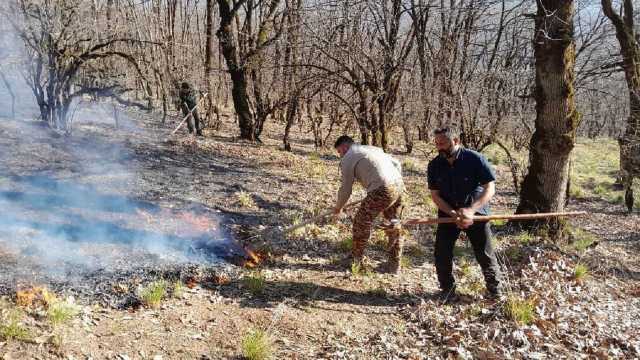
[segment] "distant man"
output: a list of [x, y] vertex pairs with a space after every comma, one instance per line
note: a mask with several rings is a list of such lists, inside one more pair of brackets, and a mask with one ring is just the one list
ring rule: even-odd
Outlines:
[[439, 224], [436, 231], [435, 260], [436, 270], [441, 290], [441, 296], [445, 301], [456, 300], [456, 284], [452, 273], [454, 245], [461, 231], [465, 232], [471, 243], [477, 260], [481, 267], [485, 280], [489, 297], [499, 297], [499, 268], [492, 246], [490, 224], [486, 222], [474, 222], [471, 218], [475, 215], [489, 215], [489, 203], [495, 192], [495, 176], [491, 167], [486, 158], [477, 152], [463, 148], [460, 143], [459, 134], [451, 128], [441, 128], [434, 131], [435, 143], [439, 155], [428, 163], [427, 179], [432, 199], [437, 206], [439, 217], [454, 217], [458, 219], [457, 224]]
[[354, 140], [348, 136], [341, 136], [336, 140], [335, 147], [341, 158], [341, 169], [342, 179], [334, 211], [337, 216], [341, 213], [351, 194], [354, 181], [358, 181], [366, 190], [367, 194], [354, 218], [352, 234], [353, 244], [351, 259], [353, 263], [362, 264], [365, 247], [370, 237], [374, 219], [381, 213], [389, 223], [385, 229], [388, 240], [388, 260], [383, 270], [393, 274], [398, 274], [400, 267], [400, 259], [402, 254], [403, 242], [401, 235], [400, 220], [403, 207], [402, 202], [402, 193], [404, 189], [400, 163], [378, 147], [359, 145], [354, 144]]
[[187, 122], [188, 130], [191, 135], [195, 130], [196, 136], [202, 136], [201, 123], [196, 107], [197, 103], [197, 95], [195, 90], [191, 86], [188, 82], [182, 82], [179, 92], [180, 105], [183, 113], [186, 118], [187, 116]]

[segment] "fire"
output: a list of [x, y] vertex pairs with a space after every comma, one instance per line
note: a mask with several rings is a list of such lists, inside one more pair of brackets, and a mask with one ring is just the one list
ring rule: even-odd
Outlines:
[[247, 247], [245, 247], [245, 252], [248, 258], [244, 261], [243, 266], [247, 268], [254, 268], [258, 266], [263, 260], [265, 256], [266, 255], [259, 252], [254, 251]]
[[24, 288], [19, 288], [16, 292], [16, 305], [24, 307], [33, 307], [42, 306], [47, 307], [52, 303], [56, 301], [56, 297], [54, 293], [50, 292], [49, 290], [42, 286], [31, 286]]
[[173, 209], [162, 208], [161, 210], [153, 214], [147, 211], [139, 209], [136, 210], [137, 214], [147, 226], [157, 227], [162, 228], [179, 236], [197, 236], [205, 233], [218, 231], [218, 223], [216, 218], [210, 216], [197, 214], [191, 211], [184, 211], [176, 214]]
[[192, 231], [195, 230], [195, 231], [204, 232], [214, 231], [217, 229], [217, 225], [216, 221], [207, 216], [203, 215], [197, 215], [191, 212], [184, 212], [178, 216], [187, 224], [190, 225]]

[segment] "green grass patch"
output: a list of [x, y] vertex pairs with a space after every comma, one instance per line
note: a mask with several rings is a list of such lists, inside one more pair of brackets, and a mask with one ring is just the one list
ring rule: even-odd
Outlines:
[[352, 237], [348, 236], [350, 237], [345, 237], [343, 240], [339, 242], [337, 246], [340, 251], [345, 252], [351, 252], [353, 248], [353, 241]]
[[437, 207], [432, 201], [430, 192], [427, 188], [426, 184], [422, 183], [417, 184], [407, 184], [407, 192], [408, 194], [405, 199], [411, 204], [422, 207], [429, 213], [433, 214], [437, 211]]
[[589, 232], [579, 228], [571, 228], [570, 231], [570, 246], [578, 252], [582, 252], [586, 250], [586, 249], [597, 241], [597, 236]]
[[266, 283], [264, 275], [259, 271], [253, 271], [243, 277], [243, 286], [248, 289], [251, 294], [255, 296], [263, 294], [265, 289]]
[[589, 273], [589, 269], [585, 264], [579, 263], [575, 266], [573, 274], [575, 280], [578, 281], [582, 281], [586, 279], [588, 277]]
[[405, 159], [402, 164], [402, 169], [408, 172], [416, 173], [420, 173], [421, 169], [413, 159]]
[[[604, 138], [594, 139], [579, 138], [575, 146], [572, 158], [573, 158], [572, 181], [570, 192], [574, 198], [582, 198], [595, 197], [614, 204], [620, 204], [623, 202], [621, 190], [617, 190], [613, 188], [619, 169], [619, 148], [617, 142], [613, 139]], [[634, 189], [640, 190], [639, 184], [635, 184]]]
[[175, 298], [182, 298], [184, 294], [185, 290], [185, 286], [182, 281], [178, 280], [177, 280], [173, 283], [172, 296]]
[[468, 277], [471, 275], [472, 271], [472, 267], [471, 262], [466, 259], [462, 259], [459, 264], [458, 269], [459, 273], [464, 277]]
[[400, 261], [400, 267], [403, 269], [408, 269], [412, 267], [412, 263], [410, 259], [406, 256], [401, 256]]
[[530, 300], [524, 299], [519, 298], [514, 296], [510, 296], [505, 303], [503, 309], [506, 317], [515, 322], [522, 325], [529, 325], [536, 319], [535, 306], [534, 302]]
[[535, 240], [535, 236], [529, 232], [525, 231], [520, 233], [516, 236], [516, 239], [520, 245], [531, 245]]
[[522, 260], [524, 256], [523, 250], [522, 249], [520, 245], [514, 245], [508, 247], [504, 249], [503, 253], [505, 257], [511, 261], [518, 262]]
[[480, 316], [482, 313], [482, 306], [476, 303], [473, 303], [465, 309], [464, 313], [466, 317], [474, 318]]
[[492, 226], [498, 227], [505, 226], [507, 224], [507, 220], [503, 219], [499, 219], [491, 222]]
[[253, 330], [242, 339], [241, 346], [242, 354], [246, 360], [264, 360], [272, 358], [273, 348], [272, 341], [266, 332], [262, 330]]
[[254, 208], [256, 205], [252, 195], [244, 191], [240, 191], [235, 193], [235, 195], [237, 202], [241, 207], [246, 208]]
[[367, 293], [368, 295], [376, 297], [386, 297], [387, 295], [387, 290], [384, 288], [380, 286], [373, 289], [368, 290]]
[[146, 286], [141, 289], [139, 293], [139, 297], [144, 305], [150, 308], [158, 308], [165, 297], [166, 297], [167, 293], [168, 283], [164, 280], [159, 280], [150, 283]]
[[3, 315], [0, 319], [0, 338], [6, 341], [11, 340], [28, 341], [32, 339], [32, 335], [28, 328], [22, 324], [23, 313], [17, 309], [11, 309], [3, 311]]
[[585, 199], [587, 196], [585, 191], [580, 185], [576, 184], [571, 184], [570, 191], [569, 190], [570, 196], [571, 198], [578, 199]]
[[49, 305], [47, 312], [47, 318], [53, 326], [58, 326], [70, 321], [80, 312], [78, 306], [68, 301], [56, 301]]
[[316, 152], [311, 152], [308, 156], [308, 160], [315, 161], [317, 161], [321, 159], [320, 153]]
[[360, 276], [371, 276], [372, 274], [372, 269], [368, 266], [367, 265], [360, 262], [352, 262], [351, 266], [350, 267], [351, 275], [355, 277]]

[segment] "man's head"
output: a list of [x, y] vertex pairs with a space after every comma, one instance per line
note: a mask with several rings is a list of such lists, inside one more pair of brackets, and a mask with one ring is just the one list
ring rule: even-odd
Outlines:
[[343, 135], [338, 138], [335, 143], [334, 147], [341, 157], [343, 157], [347, 153], [354, 141], [352, 138], [346, 135]]
[[436, 147], [438, 151], [441, 156], [450, 157], [453, 155], [458, 148], [460, 143], [460, 136], [458, 132], [454, 129], [449, 127], [442, 127], [434, 130], [434, 138]]

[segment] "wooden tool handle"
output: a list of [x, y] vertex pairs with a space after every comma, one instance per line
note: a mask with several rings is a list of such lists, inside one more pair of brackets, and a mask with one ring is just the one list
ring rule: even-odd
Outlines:
[[[482, 222], [482, 221], [505, 220], [531, 220], [548, 218], [553, 217], [569, 217], [586, 215], [587, 213], [583, 211], [578, 211], [574, 212], [559, 212], [545, 213], [523, 214], [515, 214], [511, 215], [507, 214], [480, 216], [474, 216], [472, 220]], [[410, 219], [403, 222], [404, 225], [435, 224], [448, 223], [455, 223], [457, 218], [449, 217], [445, 217], [443, 218], [430, 218]]]

